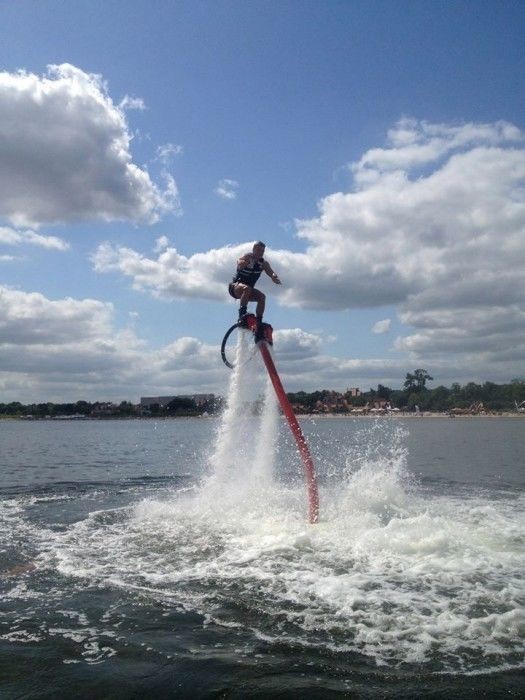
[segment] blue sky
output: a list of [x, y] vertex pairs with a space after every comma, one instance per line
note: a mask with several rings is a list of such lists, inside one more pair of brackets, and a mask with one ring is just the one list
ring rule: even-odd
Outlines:
[[0, 4], [0, 277], [0, 400], [136, 399], [142, 394], [224, 390], [226, 378], [216, 347], [237, 311], [225, 292], [237, 255], [259, 237], [267, 242], [267, 257], [283, 279], [282, 289], [261, 281], [268, 298], [266, 318], [277, 328], [275, 354], [289, 389], [401, 386], [406, 372], [425, 366], [438, 382], [504, 380], [523, 375], [525, 355], [523, 269], [525, 255], [524, 50], [525, 8], [522, 2], [120, 2], [45, 1]]

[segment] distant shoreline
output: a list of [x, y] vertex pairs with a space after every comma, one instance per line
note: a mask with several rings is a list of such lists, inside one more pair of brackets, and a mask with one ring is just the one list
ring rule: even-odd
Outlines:
[[[467, 419], [480, 418], [484, 419], [507, 418], [521, 419], [525, 418], [525, 413], [515, 413], [509, 412], [474, 414], [450, 414], [442, 412], [438, 413], [429, 412], [411, 413], [397, 412], [393, 413], [314, 413], [296, 413], [298, 419], [306, 418], [311, 419], [371, 419], [384, 418], [397, 420], [402, 419]], [[220, 417], [220, 413], [205, 415], [145, 416], [103, 416], [97, 417], [93, 416], [77, 417], [60, 416], [54, 417], [32, 417], [0, 415], [0, 421], [13, 421], [29, 423], [42, 422], [67, 422], [72, 423], [81, 422], [139, 420], [152, 421], [190, 419], [190, 418], [211, 419]]]
[[422, 412], [418, 414], [414, 413], [406, 413], [398, 412], [385, 414], [384, 413], [362, 414], [340, 414], [336, 413], [320, 414], [296, 414], [300, 418], [304, 417], [313, 418], [339, 418], [343, 419], [354, 418], [377, 418], [410, 419], [433, 418], [431, 419], [441, 418], [454, 419], [491, 418], [525, 418], [525, 413], [513, 413], [509, 412], [482, 414], [461, 414], [457, 415], [445, 413], [438, 413]]

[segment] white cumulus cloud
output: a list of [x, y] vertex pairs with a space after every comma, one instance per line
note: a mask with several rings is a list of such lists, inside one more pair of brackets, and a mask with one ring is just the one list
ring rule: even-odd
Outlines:
[[117, 271], [131, 278], [135, 289], [149, 290], [156, 296], [168, 298], [201, 298], [223, 300], [227, 284], [231, 279], [235, 266], [235, 262], [241, 254], [252, 249], [250, 244], [214, 249], [201, 253], [185, 256], [179, 253], [176, 248], [167, 245], [168, 241], [166, 237], [161, 237], [156, 246], [158, 256], [154, 259], [127, 247], [115, 246], [107, 242], [100, 245], [91, 257], [96, 272], [108, 272]]
[[183, 146], [171, 143], [167, 143], [161, 145], [157, 147], [156, 152], [156, 158], [166, 166], [171, 162], [172, 158], [181, 155], [183, 152]]
[[41, 234], [31, 230], [16, 230], [10, 227], [0, 227], [0, 244], [7, 245], [13, 245], [30, 244], [54, 250], [64, 251], [69, 249], [69, 243], [58, 237]]
[[385, 319], [376, 322], [372, 328], [372, 333], [377, 334], [383, 334], [387, 333], [390, 329], [391, 323], [391, 319]]
[[[16, 290], [0, 285], [0, 390], [2, 401], [17, 400], [25, 401], [97, 399], [138, 399], [140, 395], [164, 393], [168, 390], [177, 393], [190, 393], [203, 387], [203, 391], [216, 390], [227, 375], [220, 359], [219, 349], [196, 340], [181, 339], [156, 351], [138, 337], [132, 327], [116, 328], [114, 306], [94, 299], [63, 298], [52, 300], [39, 293]], [[136, 320], [132, 316], [130, 326]]]
[[239, 184], [237, 181], [230, 179], [223, 179], [219, 181], [219, 182], [215, 190], [214, 190], [217, 195], [222, 198], [228, 200], [232, 200], [237, 198]]
[[146, 110], [146, 106], [142, 98], [125, 95], [123, 99], [119, 102], [119, 108], [122, 110], [135, 110], [142, 111]]
[[46, 75], [41, 76], [23, 71], [0, 73], [0, 216], [16, 226], [33, 226], [88, 219], [154, 222], [163, 214], [177, 209], [179, 205], [175, 183], [168, 179], [164, 190], [155, 184], [146, 170], [133, 163], [130, 147], [131, 137], [123, 109], [140, 107], [136, 98], [125, 98], [120, 107], [114, 103], [102, 78], [69, 64], [48, 66]]
[[168, 237], [164, 235], [162, 235], [155, 240], [155, 245], [153, 249], [154, 252], [158, 253], [164, 250], [169, 247], [169, 242], [170, 244]]
[[59, 344], [74, 339], [78, 341], [90, 341], [110, 333], [113, 305], [90, 299], [80, 300], [69, 298], [54, 301], [37, 292], [29, 293], [0, 286], [0, 342], [12, 345], [40, 345]]

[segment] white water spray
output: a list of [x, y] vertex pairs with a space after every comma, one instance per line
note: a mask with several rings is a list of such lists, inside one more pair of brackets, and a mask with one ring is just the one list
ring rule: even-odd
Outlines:
[[[267, 503], [272, 491], [274, 462], [278, 428], [278, 415], [277, 404], [271, 383], [267, 378], [253, 343], [251, 332], [239, 330], [234, 366], [229, 383], [226, 408], [221, 418], [217, 433], [214, 452], [210, 459], [212, 473], [205, 485], [202, 494], [209, 502], [212, 497], [214, 508], [219, 503], [226, 511], [242, 502], [250, 509], [250, 503], [260, 503], [263, 497]], [[263, 391], [262, 402], [257, 401]]]
[[263, 488], [271, 485], [273, 478], [273, 473], [278, 431], [278, 419], [279, 417], [276, 399], [273, 386], [269, 378], [266, 378], [262, 412], [260, 417], [258, 435], [256, 445], [255, 459], [253, 465], [253, 475]]

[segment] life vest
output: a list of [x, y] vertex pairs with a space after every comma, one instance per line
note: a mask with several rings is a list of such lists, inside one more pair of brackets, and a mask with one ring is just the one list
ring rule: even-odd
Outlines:
[[233, 278], [233, 283], [239, 282], [245, 284], [250, 287], [253, 288], [257, 282], [264, 268], [263, 267], [264, 259], [256, 260], [253, 256], [249, 263], [242, 268], [238, 269], [235, 276]]

